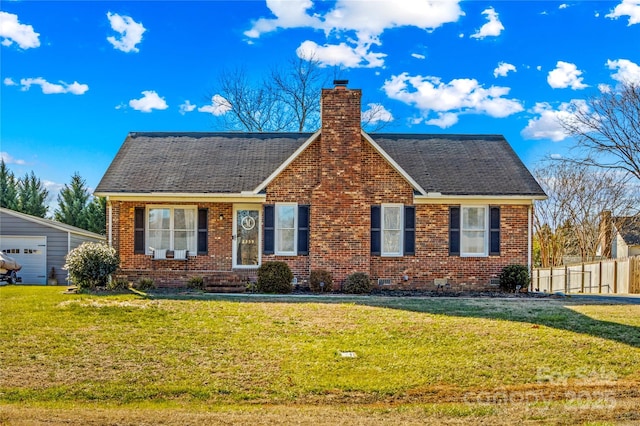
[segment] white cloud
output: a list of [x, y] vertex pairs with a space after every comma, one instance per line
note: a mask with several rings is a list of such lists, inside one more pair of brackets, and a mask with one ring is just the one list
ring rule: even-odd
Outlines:
[[558, 8], [561, 9], [565, 9], [569, 7], [569, 5], [565, 3], [561, 4], [560, 4]]
[[528, 139], [549, 139], [555, 142], [561, 141], [568, 137], [566, 132], [561, 125], [561, 121], [570, 119], [575, 109], [585, 111], [588, 109], [585, 100], [572, 100], [569, 102], [564, 102], [559, 105], [558, 109], [554, 109], [549, 103], [536, 103], [535, 107], [530, 111], [538, 116], [529, 120], [527, 126], [521, 132], [522, 136]]
[[[364, 66], [368, 67], [384, 65], [384, 54], [369, 52], [373, 45], [381, 46], [380, 36], [387, 29], [410, 26], [432, 31], [446, 23], [455, 22], [464, 14], [459, 5], [459, 0], [445, 1], [418, 0], [410, 1], [382, 0], [376, 1], [374, 7], [369, 2], [345, 0], [338, 0], [333, 8], [323, 14], [312, 11], [315, 5], [312, 0], [267, 0], [267, 6], [276, 18], [261, 18], [254, 22], [251, 28], [243, 34], [252, 40], [262, 35], [279, 29], [300, 28], [309, 28], [322, 30], [327, 38], [327, 42], [321, 48], [325, 54], [321, 60], [326, 65], [338, 63], [347, 66]], [[332, 59], [327, 52], [336, 52], [344, 57], [340, 60]], [[352, 61], [355, 55], [366, 59], [364, 64]], [[312, 44], [319, 47], [317, 43], [307, 40], [300, 46]], [[341, 39], [340, 44], [332, 43], [329, 38]], [[348, 60], [343, 59], [348, 55]]]
[[[384, 83], [383, 89], [388, 97], [414, 106], [420, 110], [425, 122], [447, 127], [455, 123], [459, 114], [484, 114], [498, 118], [505, 117], [524, 110], [519, 100], [503, 98], [509, 93], [510, 89], [506, 87], [492, 86], [486, 89], [474, 79], [454, 79], [447, 83], [442, 82], [440, 78], [431, 76], [411, 76], [405, 73], [392, 77]], [[430, 114], [436, 114], [436, 118], [431, 118]]]
[[11, 78], [7, 77], [3, 80], [3, 84], [7, 86], [14, 86], [18, 84]]
[[29, 90], [32, 85], [40, 85], [43, 94], [61, 94], [70, 93], [76, 95], [81, 95], [89, 90], [89, 86], [85, 84], [81, 84], [76, 81], [70, 84], [60, 81], [57, 83], [50, 83], [41, 77], [36, 78], [24, 78], [20, 80], [21, 90], [25, 91]]
[[503, 62], [500, 62], [496, 68], [495, 68], [493, 73], [496, 78], [499, 76], [506, 77], [509, 71], [517, 72], [517, 70], [515, 66], [511, 64]]
[[563, 158], [563, 155], [558, 153], [554, 153], [549, 156], [553, 159], [559, 159]]
[[570, 87], [574, 90], [583, 89], [589, 86], [583, 83], [582, 71], [578, 70], [575, 64], [562, 61], [558, 61], [555, 69], [549, 72], [547, 79], [548, 84], [553, 88], [565, 88]]
[[539, 71], [543, 70], [542, 69], [542, 66], [538, 65], [537, 67], [536, 65], [536, 70]]
[[0, 12], [0, 36], [2, 39], [1, 44], [5, 46], [9, 46], [15, 43], [22, 49], [35, 48], [40, 47], [39, 33], [36, 33], [31, 25], [21, 24], [18, 19], [17, 15], [1, 11]]
[[345, 43], [335, 44], [327, 44], [321, 46], [312, 41], [307, 40], [302, 43], [296, 51], [299, 57], [312, 57], [318, 60], [321, 66], [343, 66], [347, 68], [355, 68], [362, 67], [367, 68], [380, 67], [384, 65], [384, 58], [387, 54], [379, 53], [374, 53], [369, 51], [369, 46], [359, 45], [354, 47], [350, 46]]
[[422, 54], [414, 53], [412, 53], [411, 56], [417, 59], [426, 59], [426, 56]]
[[624, 0], [613, 9], [609, 14], [604, 16], [611, 19], [616, 19], [623, 16], [629, 16], [628, 25], [629, 26], [640, 23], [640, 0]]
[[195, 110], [196, 106], [197, 105], [191, 104], [189, 100], [186, 100], [184, 103], [179, 106], [179, 110], [180, 114], [184, 115], [185, 114], [188, 112], [191, 112]]
[[111, 28], [115, 31], [120, 34], [119, 38], [112, 36], [107, 37], [107, 39], [115, 48], [124, 52], [137, 52], [140, 50], [135, 46], [141, 42], [143, 34], [146, 30], [142, 24], [134, 21], [130, 16], [122, 16], [116, 13], [107, 12], [107, 16], [110, 22]]
[[3, 151], [4, 152], [0, 152], [0, 157], [4, 163], [8, 165], [11, 164], [20, 165], [24, 165], [27, 163], [23, 160], [15, 158], [8, 153]]
[[629, 60], [625, 59], [619, 59], [617, 60], [607, 60], [606, 66], [611, 70], [616, 70], [618, 71], [610, 76], [615, 80], [619, 82], [626, 82], [631, 83], [640, 84], [640, 66]]
[[211, 104], [203, 106], [198, 108], [198, 111], [201, 112], [209, 113], [215, 116], [219, 116], [223, 115], [231, 109], [231, 105], [225, 98], [218, 94], [215, 94], [211, 99]]
[[599, 91], [602, 93], [611, 93], [612, 89], [611, 86], [610, 86], [606, 84], [600, 84], [597, 86]]
[[490, 7], [482, 12], [483, 15], [486, 15], [488, 22], [483, 25], [475, 34], [471, 35], [471, 38], [475, 38], [482, 39], [489, 36], [499, 36], [504, 27], [499, 19], [499, 16], [492, 7]]
[[382, 104], [376, 103], [367, 103], [368, 109], [362, 112], [361, 121], [367, 123], [374, 124], [380, 122], [390, 122], [394, 120], [392, 113], [385, 108]]
[[143, 97], [139, 99], [133, 99], [129, 101], [129, 106], [134, 109], [143, 112], [152, 112], [153, 109], [162, 110], [167, 109], [168, 106], [164, 99], [159, 96], [155, 91], [144, 91], [140, 93], [142, 93]]

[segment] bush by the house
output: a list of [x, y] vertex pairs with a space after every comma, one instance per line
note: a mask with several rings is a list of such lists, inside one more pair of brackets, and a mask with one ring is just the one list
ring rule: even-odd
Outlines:
[[202, 290], [204, 287], [204, 278], [201, 276], [193, 276], [188, 279], [188, 280], [187, 284], [188, 288]]
[[85, 242], [78, 247], [70, 251], [66, 257], [66, 263], [63, 268], [68, 271], [72, 282], [82, 289], [93, 289], [99, 286], [106, 286], [110, 275], [117, 270], [119, 263], [119, 259], [114, 248], [102, 243]]
[[500, 286], [503, 291], [516, 292], [518, 285], [521, 288], [527, 288], [530, 282], [529, 268], [526, 265], [514, 264], [505, 266], [502, 270], [499, 277], [500, 282]]
[[371, 282], [370, 277], [365, 273], [361, 272], [357, 272], [347, 276], [347, 277], [343, 286], [343, 290], [345, 293], [358, 294], [365, 294], [371, 292]]
[[107, 290], [114, 291], [121, 291], [129, 289], [129, 282], [124, 278], [115, 278], [117, 279], [112, 279], [107, 285]]
[[289, 293], [293, 290], [292, 281], [294, 276], [288, 265], [284, 262], [276, 261], [262, 263], [258, 270], [257, 291], [264, 293], [275, 293], [284, 294]]
[[331, 292], [333, 288], [333, 284], [332, 277], [330, 272], [326, 270], [312, 270], [310, 274], [310, 278], [309, 283], [311, 291], [318, 293], [321, 292]]
[[144, 278], [140, 278], [134, 285], [134, 289], [135, 288], [142, 291], [146, 290], [153, 289], [156, 287], [154, 282], [152, 278], [142, 277]]

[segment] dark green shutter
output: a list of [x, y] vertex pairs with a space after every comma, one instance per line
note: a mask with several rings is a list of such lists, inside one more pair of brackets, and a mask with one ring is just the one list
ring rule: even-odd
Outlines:
[[145, 254], [145, 237], [144, 233], [145, 227], [145, 207], [135, 207], [134, 212], [134, 254]]
[[299, 205], [298, 208], [298, 227], [297, 234], [298, 232], [297, 251], [298, 255], [309, 255], [309, 205]]
[[274, 214], [275, 212], [274, 205], [264, 205], [264, 241], [263, 254], [274, 254], [275, 227], [275, 219]]
[[489, 255], [500, 255], [500, 207], [496, 206], [490, 206], [490, 236]]
[[404, 254], [406, 256], [411, 256], [415, 255], [415, 206], [404, 206]]
[[460, 255], [460, 206], [451, 206], [449, 209], [449, 255], [452, 256]]
[[198, 223], [197, 246], [197, 251], [198, 255], [206, 255], [208, 251], [208, 209], [202, 208], [198, 210]]
[[371, 206], [371, 254], [376, 255], [381, 255], [381, 208], [379, 205]]

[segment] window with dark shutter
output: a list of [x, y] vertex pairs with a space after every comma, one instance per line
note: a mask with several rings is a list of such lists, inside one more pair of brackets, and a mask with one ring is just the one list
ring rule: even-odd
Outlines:
[[375, 205], [371, 207], [371, 254], [376, 255], [381, 255], [381, 206]]
[[208, 209], [204, 208], [198, 210], [198, 224], [197, 245], [197, 249], [198, 255], [206, 255], [208, 252]]
[[264, 205], [264, 241], [263, 254], [273, 254], [274, 250], [275, 230], [274, 205]]
[[449, 209], [449, 255], [453, 256], [460, 255], [460, 206], [451, 206]]
[[406, 256], [411, 256], [415, 255], [415, 206], [404, 206], [404, 254]]
[[144, 233], [145, 229], [145, 207], [136, 207], [134, 210], [134, 254], [145, 254], [145, 237]]
[[309, 213], [310, 209], [308, 205], [298, 205], [298, 234], [297, 245], [298, 243], [297, 252], [298, 255], [309, 255]]
[[489, 255], [500, 255], [500, 207], [496, 206], [490, 206], [490, 232]]

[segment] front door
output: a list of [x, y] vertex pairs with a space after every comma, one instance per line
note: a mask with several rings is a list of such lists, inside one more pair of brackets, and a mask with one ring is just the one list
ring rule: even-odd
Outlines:
[[261, 219], [261, 205], [234, 205], [233, 244], [233, 264], [234, 268], [248, 268], [260, 266], [261, 256]]

